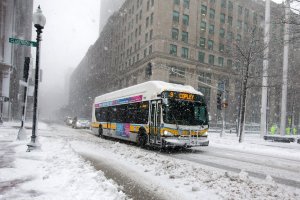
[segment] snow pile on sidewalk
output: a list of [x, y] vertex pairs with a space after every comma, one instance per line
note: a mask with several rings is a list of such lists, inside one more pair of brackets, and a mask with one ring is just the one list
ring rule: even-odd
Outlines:
[[[28, 141], [24, 142], [14, 142], [18, 130], [5, 127], [0, 127], [0, 145], [5, 144], [7, 149], [11, 149], [11, 153], [7, 155], [0, 151], [0, 159], [1, 163], [0, 174], [0, 199], [48, 199], [59, 199], [63, 200], [84, 199], [94, 200], [102, 199], [106, 200], [115, 199], [127, 199], [126, 195], [118, 187], [113, 181], [107, 180], [101, 171], [97, 171], [88, 163], [75, 153], [66, 141], [59, 139], [44, 138], [40, 137], [42, 147], [40, 151], [26, 152]], [[45, 124], [41, 128], [46, 129]]]
[[92, 156], [100, 158], [113, 167], [124, 172], [135, 171], [129, 175], [138, 182], [147, 186], [146, 188], [156, 186], [153, 191], [162, 192], [161, 190], [167, 191], [172, 197], [172, 199], [260, 199], [264, 199], [269, 200], [274, 199], [300, 199], [299, 195], [293, 191], [287, 191], [274, 183], [267, 180], [260, 182], [255, 181], [249, 178], [247, 173], [243, 171], [239, 174], [230, 173], [220, 170], [215, 170], [187, 161], [183, 161], [161, 154], [151, 151], [144, 150], [137, 147], [110, 141], [99, 144], [93, 144], [81, 141], [71, 142], [73, 148], [80, 153], [88, 154]]

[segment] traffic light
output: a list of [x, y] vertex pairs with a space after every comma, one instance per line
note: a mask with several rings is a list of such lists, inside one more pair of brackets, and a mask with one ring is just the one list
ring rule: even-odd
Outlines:
[[217, 108], [218, 110], [222, 110], [222, 92], [218, 92], [217, 95]]
[[29, 75], [29, 71], [30, 57], [25, 57], [24, 65], [23, 76], [24, 80], [27, 81]]
[[152, 74], [152, 64], [150, 61], [147, 65], [146, 70], [146, 74], [147, 76], [151, 76]]

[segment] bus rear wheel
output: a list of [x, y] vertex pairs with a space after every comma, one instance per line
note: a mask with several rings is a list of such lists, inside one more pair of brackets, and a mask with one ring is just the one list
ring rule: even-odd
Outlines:
[[103, 135], [103, 129], [101, 123], [99, 126], [98, 133], [98, 137], [101, 137], [102, 139]]
[[144, 148], [146, 146], [147, 142], [147, 137], [146, 130], [142, 127], [141, 127], [138, 132], [137, 135], [137, 145], [142, 148]]

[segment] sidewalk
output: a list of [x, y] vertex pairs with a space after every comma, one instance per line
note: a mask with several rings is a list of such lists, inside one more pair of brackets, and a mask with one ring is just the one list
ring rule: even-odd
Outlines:
[[[89, 163], [85, 161], [76, 153], [73, 150], [67, 141], [59, 138], [43, 137], [38, 137], [42, 145], [41, 150], [35, 150], [30, 152], [26, 152], [28, 144], [30, 140], [30, 136], [31, 131], [27, 129], [27, 140], [23, 141], [16, 141], [18, 130], [18, 123], [4, 123], [0, 128], [0, 199], [3, 200], [60, 200], [87, 199], [91, 200], [102, 199], [106, 200], [121, 199], [127, 199], [123, 192], [119, 190], [117, 185], [110, 180], [107, 180], [103, 173], [94, 169]], [[39, 129], [39, 133], [50, 131], [52, 129], [45, 130], [46, 124], [41, 124], [42, 130]]]

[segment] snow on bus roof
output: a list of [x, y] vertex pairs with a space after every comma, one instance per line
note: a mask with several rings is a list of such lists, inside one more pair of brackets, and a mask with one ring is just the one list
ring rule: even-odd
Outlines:
[[146, 100], [153, 99], [157, 98], [157, 95], [162, 93], [164, 91], [174, 91], [190, 93], [201, 95], [203, 95], [202, 93], [194, 89], [192, 86], [188, 85], [183, 85], [171, 83], [160, 81], [148, 81], [142, 83], [115, 91], [99, 96], [95, 98], [95, 103], [103, 102], [107, 101], [111, 101], [122, 98], [130, 97], [134, 96], [143, 95], [143, 101]]

